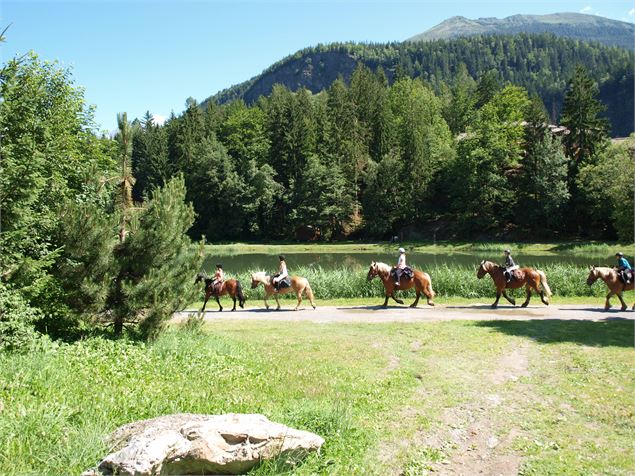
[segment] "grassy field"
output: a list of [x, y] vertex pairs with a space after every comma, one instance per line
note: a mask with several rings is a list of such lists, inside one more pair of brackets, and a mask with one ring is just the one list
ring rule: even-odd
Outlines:
[[[635, 244], [581, 241], [541, 243], [485, 242], [467, 242], [445, 241], [430, 242], [426, 241], [408, 241], [398, 244], [410, 251], [414, 251], [443, 254], [448, 253], [462, 253], [489, 252], [501, 254], [504, 249], [510, 248], [519, 253], [543, 254], [575, 254], [597, 256], [609, 256], [619, 250], [630, 256], [635, 255]], [[208, 251], [218, 255], [225, 255], [255, 253], [264, 253], [268, 254], [309, 252], [313, 253], [326, 252], [330, 253], [361, 252], [393, 252], [397, 245], [385, 242], [369, 243], [351, 242], [313, 243], [282, 242], [273, 244], [242, 243], [212, 244], [207, 245]]]
[[318, 433], [327, 440], [322, 452], [294, 468], [279, 462], [260, 466], [253, 474], [421, 474], [430, 468], [471, 470], [517, 468], [524, 474], [633, 474], [635, 467], [632, 456], [635, 437], [635, 383], [632, 321], [502, 321], [446, 322], [431, 324], [328, 324], [256, 322], [214, 322], [201, 329], [170, 330], [152, 344], [92, 339], [23, 355], [0, 354], [0, 474], [76, 474], [93, 465], [107, 450], [103, 438], [121, 423], [176, 412], [260, 412], [274, 420]]

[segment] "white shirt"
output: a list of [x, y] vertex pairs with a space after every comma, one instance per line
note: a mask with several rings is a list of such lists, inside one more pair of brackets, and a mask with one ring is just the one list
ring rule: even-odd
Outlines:
[[278, 280], [281, 280], [287, 277], [288, 277], [288, 273], [287, 268], [285, 263], [281, 262], [279, 270], [279, 275]]
[[400, 254], [400, 255], [398, 259], [397, 268], [404, 269], [406, 266], [406, 260], [405, 253]]

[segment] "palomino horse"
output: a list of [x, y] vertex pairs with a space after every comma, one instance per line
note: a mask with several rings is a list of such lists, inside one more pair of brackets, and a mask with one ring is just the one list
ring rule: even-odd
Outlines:
[[208, 277], [204, 272], [200, 272], [196, 275], [195, 284], [201, 281], [205, 281], [205, 297], [204, 304], [200, 312], [204, 312], [207, 303], [210, 297], [213, 295], [219, 307], [219, 312], [223, 310], [223, 308], [219, 301], [219, 297], [229, 293], [233, 300], [233, 306], [232, 311], [236, 311], [236, 297], [238, 297], [240, 307], [244, 309], [244, 304], [246, 299], [242, 291], [242, 287], [239, 281], [232, 279], [227, 280], [222, 283], [219, 290], [213, 289], [216, 287], [212, 284], [213, 278]]
[[[621, 281], [616, 270], [608, 267], [597, 267], [593, 266], [591, 269], [587, 279], [587, 283], [590, 287], [597, 279], [602, 279], [610, 290], [606, 297], [605, 310], [611, 309], [610, 299], [613, 295], [617, 295], [622, 305], [621, 310], [624, 311], [628, 307], [623, 298], [623, 291], [634, 290], [634, 283], [626, 284]], [[632, 308], [635, 309], [635, 303]]]
[[415, 287], [416, 291], [416, 300], [409, 306], [413, 308], [416, 307], [419, 301], [421, 294], [425, 294], [428, 305], [434, 306], [433, 298], [435, 294], [432, 288], [430, 276], [427, 273], [413, 269], [414, 275], [412, 279], [408, 279], [402, 276], [397, 287], [395, 286], [393, 277], [391, 275], [391, 266], [387, 264], [373, 261], [368, 272], [367, 279], [370, 282], [374, 277], [379, 276], [385, 288], [385, 300], [382, 306], [387, 307], [389, 296], [399, 304], [404, 304], [403, 300], [395, 298], [394, 293], [397, 290], [406, 290]]
[[279, 294], [285, 294], [294, 291], [296, 292], [297, 300], [297, 304], [294, 310], [297, 310], [302, 301], [302, 295], [306, 294], [314, 310], [316, 307], [312, 290], [307, 279], [299, 276], [290, 276], [291, 286], [276, 291], [272, 283], [272, 276], [265, 272], [252, 273], [252, 279], [251, 288], [255, 289], [261, 282], [265, 289], [264, 303], [267, 309], [270, 309], [266, 299], [273, 294], [277, 304], [277, 310], [281, 309], [278, 297]]
[[[544, 272], [527, 267], [521, 268], [515, 270], [513, 279], [508, 284], [504, 275], [505, 268], [498, 265], [492, 262], [483, 260], [480, 265], [477, 275], [478, 279], [484, 278], [485, 274], [490, 274], [496, 286], [496, 299], [491, 307], [496, 308], [502, 294], [512, 305], [516, 305], [515, 300], [507, 295], [505, 289], [516, 289], [526, 285], [526, 299], [521, 307], [527, 307], [530, 301], [532, 293], [532, 289], [541, 296], [541, 300], [545, 305], [549, 305], [549, 298], [552, 294]], [[539, 288], [542, 284], [542, 290]]]

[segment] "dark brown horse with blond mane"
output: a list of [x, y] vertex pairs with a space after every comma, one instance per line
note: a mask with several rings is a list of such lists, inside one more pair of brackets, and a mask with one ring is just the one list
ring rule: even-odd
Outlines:
[[504, 274], [505, 268], [498, 265], [492, 262], [483, 260], [480, 264], [477, 274], [477, 278], [481, 279], [488, 273], [492, 278], [496, 287], [496, 301], [491, 305], [492, 309], [497, 307], [501, 295], [514, 306], [516, 305], [514, 298], [510, 298], [506, 293], [506, 289], [517, 289], [525, 286], [527, 298], [520, 307], [527, 307], [530, 301], [533, 290], [540, 295], [542, 301], [545, 305], [549, 305], [549, 298], [552, 294], [544, 272], [528, 267], [520, 268], [515, 270], [513, 279], [509, 282], [507, 282]]
[[[606, 297], [605, 310], [611, 309], [610, 299], [613, 295], [617, 295], [622, 305], [621, 310], [625, 311], [628, 307], [623, 298], [623, 292], [635, 289], [633, 282], [626, 284], [619, 278], [618, 273], [615, 269], [607, 267], [597, 267], [593, 266], [591, 269], [587, 279], [587, 283], [590, 287], [597, 279], [602, 279], [610, 290]], [[635, 303], [632, 308], [635, 309]]]
[[239, 281], [234, 279], [229, 279], [224, 281], [218, 286], [213, 284], [213, 278], [208, 277], [204, 272], [199, 272], [196, 277], [195, 284], [201, 281], [205, 281], [205, 299], [201, 312], [204, 312], [207, 303], [210, 297], [214, 296], [219, 308], [219, 312], [223, 310], [219, 297], [228, 294], [233, 300], [233, 307], [230, 311], [235, 311], [237, 298], [238, 296], [239, 306], [243, 309], [246, 299], [242, 291], [242, 287]]
[[385, 289], [385, 300], [382, 306], [387, 307], [389, 297], [400, 304], [404, 304], [403, 300], [397, 299], [394, 295], [395, 290], [406, 290], [415, 287], [416, 293], [416, 300], [409, 306], [413, 308], [416, 307], [422, 294], [426, 295], [428, 305], [434, 306], [433, 298], [435, 294], [432, 288], [431, 279], [427, 273], [417, 270], [413, 270], [413, 277], [409, 279], [402, 276], [397, 287], [395, 286], [393, 277], [391, 275], [391, 266], [387, 264], [373, 261], [368, 272], [367, 279], [369, 282], [377, 276], [381, 279]]

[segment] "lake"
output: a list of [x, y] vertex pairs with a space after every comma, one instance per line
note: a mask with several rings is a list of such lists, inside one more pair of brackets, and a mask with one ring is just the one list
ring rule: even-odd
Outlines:
[[[346, 268], [357, 271], [367, 269], [371, 261], [375, 260], [393, 264], [397, 261], [398, 253], [366, 252], [318, 252], [284, 253], [291, 273], [294, 268], [304, 267], [319, 266], [325, 269]], [[502, 253], [489, 252], [475, 253], [450, 253], [440, 254], [436, 253], [408, 252], [407, 257], [408, 264], [420, 269], [425, 269], [442, 266], [455, 267], [471, 267], [476, 268], [482, 259], [486, 259], [499, 263], [505, 261]], [[219, 262], [223, 264], [225, 271], [233, 274], [261, 270], [273, 272], [278, 268], [278, 254], [252, 253], [244, 254], [207, 254], [204, 263], [204, 269], [208, 272], [213, 271], [215, 264]], [[615, 258], [611, 256], [604, 257], [566, 254], [524, 254], [520, 253], [512, 255], [519, 266], [535, 266], [547, 264], [572, 264], [581, 266], [600, 265], [606, 266], [615, 264]]]

